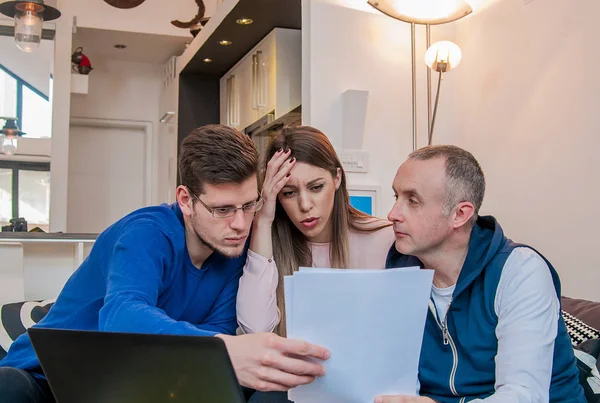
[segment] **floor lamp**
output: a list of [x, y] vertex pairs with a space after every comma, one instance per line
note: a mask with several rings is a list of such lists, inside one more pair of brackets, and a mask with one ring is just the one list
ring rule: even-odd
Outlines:
[[[430, 49], [430, 26], [442, 24], [455, 21], [464, 17], [472, 13], [473, 9], [467, 1], [463, 0], [368, 0], [368, 4], [383, 13], [391, 17], [411, 24], [411, 51], [412, 73], [412, 126], [413, 150], [417, 149], [417, 118], [416, 95], [416, 80], [415, 27], [417, 24], [426, 26], [426, 30], [427, 48]], [[427, 76], [428, 133], [429, 144], [431, 142], [431, 138], [433, 131], [431, 108], [431, 71], [428, 67]], [[439, 93], [439, 81], [438, 83], [438, 95]]]

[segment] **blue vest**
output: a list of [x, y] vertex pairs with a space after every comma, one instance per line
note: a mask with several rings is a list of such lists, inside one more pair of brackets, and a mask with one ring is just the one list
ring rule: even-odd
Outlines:
[[[432, 301], [427, 317], [419, 365], [420, 393], [442, 403], [461, 403], [488, 397], [495, 393], [495, 358], [498, 348], [498, 342], [495, 332], [498, 321], [494, 306], [497, 289], [504, 264], [514, 248], [527, 246], [514, 243], [505, 237], [501, 227], [492, 216], [478, 218], [471, 235], [468, 254], [458, 279], [444, 325], [443, 318], [438, 318]], [[561, 315], [555, 344], [552, 379], [550, 389], [550, 403], [586, 403], [583, 391], [578, 381], [578, 373], [572, 345]], [[386, 268], [422, 265], [414, 256], [401, 255], [393, 245], [387, 257]], [[560, 298], [560, 283], [558, 275], [551, 264], [544, 258], [551, 272], [557, 294]]]

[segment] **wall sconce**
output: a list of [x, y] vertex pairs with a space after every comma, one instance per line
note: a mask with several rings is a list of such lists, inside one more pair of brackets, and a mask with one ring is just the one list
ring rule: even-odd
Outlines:
[[18, 0], [14, 1], [8, 1], [0, 4], [0, 13], [15, 19], [15, 41], [18, 48], [27, 53], [32, 52], [38, 48], [41, 41], [43, 21], [50, 21], [59, 18], [61, 14], [60, 11], [53, 7], [44, 4], [44, 0]]
[[[411, 49], [412, 71], [412, 120], [413, 150], [417, 149], [417, 120], [416, 87], [415, 24], [426, 25], [426, 37], [428, 50], [430, 46], [430, 26], [452, 22], [471, 14], [473, 10], [470, 4], [464, 0], [368, 0], [368, 4], [383, 13], [391, 17], [411, 24]], [[431, 70], [428, 68], [427, 78], [428, 135], [430, 145], [433, 129], [433, 118], [431, 112]], [[439, 94], [439, 81], [438, 83], [438, 96]]]
[[454, 43], [449, 41], [441, 41], [430, 46], [425, 55], [425, 63], [430, 69], [438, 72], [439, 73], [437, 90], [433, 113], [428, 135], [428, 145], [432, 144], [433, 131], [437, 112], [441, 83], [443, 79], [443, 74], [458, 66], [462, 57], [462, 53], [460, 47]]
[[6, 122], [1, 132], [2, 136], [2, 151], [5, 155], [9, 156], [14, 155], [16, 151], [18, 146], [18, 138], [26, 134], [20, 130], [17, 124], [17, 118], [0, 118], [6, 120]]

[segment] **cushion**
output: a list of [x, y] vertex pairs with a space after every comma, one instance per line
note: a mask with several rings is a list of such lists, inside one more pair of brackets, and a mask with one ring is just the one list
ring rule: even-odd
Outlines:
[[600, 338], [600, 331], [590, 326], [586, 323], [563, 310], [562, 315], [569, 335], [574, 346], [578, 345], [588, 340], [592, 339], [596, 339]]
[[0, 306], [0, 360], [5, 357], [8, 350], [13, 341], [15, 340], [29, 328], [40, 321], [48, 312], [54, 303], [56, 299], [41, 301], [26, 301], [7, 304]]
[[596, 329], [600, 329], [600, 302], [596, 302], [580, 299], [574, 299], [566, 297], [562, 297], [561, 300], [563, 310], [576, 317], [590, 326]]
[[600, 339], [591, 339], [593, 340], [588, 340], [574, 347], [577, 360], [577, 364], [579, 371], [579, 381], [583, 388], [588, 403], [600, 403], [600, 364], [599, 360], [600, 354]]

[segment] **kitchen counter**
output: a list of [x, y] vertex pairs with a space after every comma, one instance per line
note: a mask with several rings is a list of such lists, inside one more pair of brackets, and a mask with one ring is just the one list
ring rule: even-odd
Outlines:
[[91, 251], [98, 234], [83, 233], [0, 232], [0, 305], [6, 303], [27, 300], [43, 300], [56, 297], [75, 270], [82, 264]]

